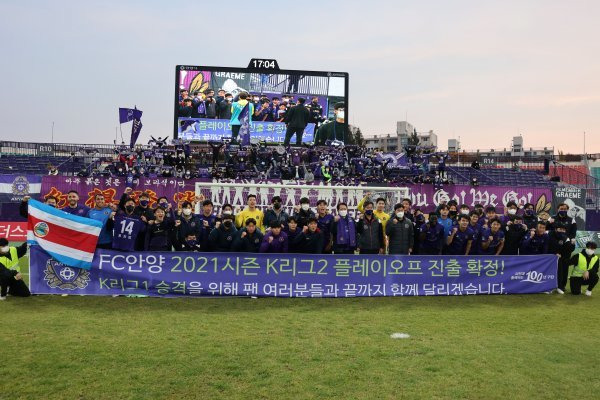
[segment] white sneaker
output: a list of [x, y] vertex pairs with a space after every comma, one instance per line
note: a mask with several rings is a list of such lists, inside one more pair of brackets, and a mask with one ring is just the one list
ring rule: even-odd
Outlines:
[[6, 300], [6, 296], [0, 296], [0, 301], [2, 301]]
[[586, 290], [585, 294], [586, 296], [590, 296], [592, 295], [592, 291], [588, 290]]
[[556, 291], [557, 293], [563, 295], [564, 293], [564, 291], [559, 288], [557, 288]]

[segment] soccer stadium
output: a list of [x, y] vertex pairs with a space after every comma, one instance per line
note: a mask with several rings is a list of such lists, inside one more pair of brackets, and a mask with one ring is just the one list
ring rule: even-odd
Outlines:
[[[404, 112], [389, 117], [386, 134], [366, 123], [364, 97], [371, 95], [358, 66], [326, 58], [326, 64], [310, 57], [293, 69], [276, 48], [272, 58], [228, 57], [186, 55], [187, 60], [215, 60], [193, 64], [170, 63], [160, 80], [168, 83], [170, 97], [161, 129], [142, 99], [110, 108], [119, 125], [105, 136], [87, 128], [55, 141], [55, 122], [49, 140], [11, 122], [28, 118], [2, 111], [6, 126], [0, 140], [0, 327], [3, 360], [0, 399], [487, 399], [516, 398], [597, 399], [600, 385], [594, 376], [598, 338], [600, 211], [600, 157], [596, 118], [585, 133], [572, 132], [543, 141], [534, 134], [507, 132], [492, 139], [495, 149], [481, 147], [482, 135], [417, 129]], [[129, 32], [129, 24], [111, 17], [128, 6], [117, 5], [115, 10], [102, 12], [103, 22], [90, 18], [84, 5], [75, 7], [72, 15], [95, 24], [111, 38], [113, 25]], [[153, 4], [139, 18], [169, 36], [165, 21], [176, 16]], [[119, 104], [124, 99], [109, 93], [76, 97], [89, 110], [102, 107], [103, 96]], [[42, 17], [31, 6], [0, 6], [20, 19], [30, 10], [34, 21]], [[81, 104], [57, 104], [46, 106], [75, 112]], [[562, 151], [577, 140], [583, 138], [583, 151]], [[100, 81], [109, 73], [86, 64]], [[449, 108], [453, 100], [435, 94], [431, 107], [442, 99]], [[415, 125], [436, 119], [434, 113], [424, 119], [417, 114]], [[574, 107], [580, 97], [551, 107]], [[212, 32], [199, 30], [196, 39], [207, 39]], [[363, 18], [384, 18], [368, 11]], [[107, 45], [91, 39], [98, 50]], [[61, 64], [56, 54], [48, 60]]]

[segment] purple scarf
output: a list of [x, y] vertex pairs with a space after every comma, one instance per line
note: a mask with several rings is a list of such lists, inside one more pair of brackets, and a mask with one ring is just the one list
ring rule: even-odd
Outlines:
[[339, 217], [336, 241], [337, 245], [343, 245], [349, 247], [356, 247], [356, 240], [355, 223], [353, 219], [347, 217], [343, 218]]

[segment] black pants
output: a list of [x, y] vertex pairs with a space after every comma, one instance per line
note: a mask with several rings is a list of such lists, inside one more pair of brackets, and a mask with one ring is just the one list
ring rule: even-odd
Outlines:
[[238, 137], [241, 126], [242, 125], [231, 125], [232, 135], [232, 139], [237, 141], [237, 137]]
[[595, 286], [599, 281], [599, 277], [597, 273], [590, 272], [588, 280], [584, 280], [583, 277], [575, 277], [571, 276], [570, 281], [571, 294], [577, 295], [581, 294], [581, 289], [582, 285], [588, 285], [587, 290], [592, 291]]
[[22, 279], [17, 281], [14, 277], [3, 277], [0, 281], [0, 296], [5, 297], [8, 293], [12, 296], [23, 297], [27, 297], [31, 295], [31, 294], [27, 286]]
[[294, 134], [296, 135], [296, 144], [297, 146], [301, 146], [302, 142], [302, 138], [304, 130], [304, 128], [292, 128], [288, 127], [286, 131], [286, 134], [284, 142], [284, 146], [290, 145], [289, 144], [291, 139]]
[[360, 254], [379, 254], [379, 249], [362, 249], [361, 247], [360, 252]]
[[569, 262], [570, 260], [568, 256], [559, 258], [558, 264], [557, 279], [557, 285], [558, 289], [565, 290], [568, 278], [569, 266]]

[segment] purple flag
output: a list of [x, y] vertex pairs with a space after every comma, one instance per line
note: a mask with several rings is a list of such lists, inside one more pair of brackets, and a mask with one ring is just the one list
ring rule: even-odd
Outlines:
[[250, 103], [248, 103], [241, 111], [238, 118], [240, 122], [240, 129], [239, 134], [240, 140], [242, 145], [246, 146], [250, 145], [250, 115], [249, 117], [250, 111]]
[[139, 119], [135, 119], [133, 120], [131, 136], [130, 147], [133, 148], [139, 136], [140, 132], [142, 128], [142, 124], [140, 120]]
[[141, 119], [142, 114], [142, 110], [137, 110], [137, 108], [132, 109], [126, 108], [119, 108], [119, 120], [121, 124], [124, 123], [137, 119], [137, 120]]

